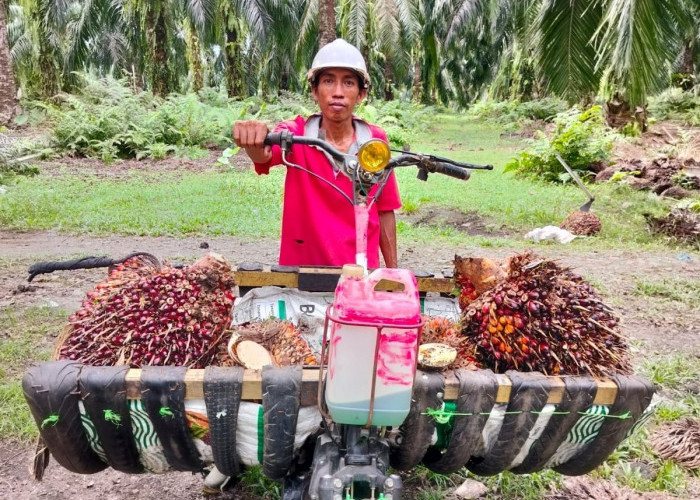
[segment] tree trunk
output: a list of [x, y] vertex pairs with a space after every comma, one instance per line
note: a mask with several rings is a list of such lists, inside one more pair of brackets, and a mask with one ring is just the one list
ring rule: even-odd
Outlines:
[[318, 18], [319, 30], [319, 47], [322, 47], [336, 39], [336, 31], [335, 8], [334, 0], [321, 0], [319, 10]]
[[414, 66], [414, 71], [412, 89], [412, 96], [414, 102], [420, 102], [421, 94], [421, 89], [422, 85], [421, 80], [421, 73], [420, 60], [416, 59]]
[[58, 85], [59, 73], [54, 55], [54, 51], [49, 45], [44, 34], [40, 32], [39, 37], [39, 55], [40, 87], [41, 96], [46, 99], [50, 99], [57, 95], [59, 89]]
[[17, 99], [17, 91], [14, 76], [6, 27], [5, 6], [4, 0], [0, 0], [0, 126], [8, 124], [16, 115], [19, 110]]
[[168, 53], [167, 28], [164, 16], [162, 10], [154, 11], [154, 5], [150, 5], [146, 19], [146, 34], [151, 60], [151, 66], [148, 70], [149, 76], [149, 84], [153, 94], [162, 97], [175, 90], [174, 80], [171, 69], [168, 63]]
[[683, 78], [680, 85], [683, 90], [688, 91], [692, 90], [694, 86], [695, 68], [693, 56], [694, 50], [694, 43], [693, 39], [690, 39], [685, 42], [683, 52]]
[[683, 55], [683, 72], [690, 75], [694, 75], [695, 71], [693, 58], [694, 46], [693, 38], [685, 41]]
[[646, 131], [648, 127], [648, 118], [647, 111], [645, 106], [638, 106], [633, 112], [629, 104], [619, 93], [615, 93], [612, 99], [605, 103], [606, 121], [609, 126], [614, 128], [621, 129], [633, 121], [637, 122], [642, 132]]
[[199, 34], [194, 26], [189, 23], [189, 37], [187, 46], [188, 48], [188, 60], [192, 79], [191, 84], [192, 91], [196, 93], [203, 88], [204, 82], [204, 78], [200, 44], [199, 39]]
[[239, 97], [244, 97], [243, 67], [242, 60], [242, 53], [238, 37], [238, 33], [236, 27], [226, 28], [226, 44], [225, 48], [226, 60], [226, 79], [228, 96], [232, 98]]
[[387, 54], [385, 59], [384, 78], [384, 100], [390, 101], [394, 99], [394, 92], [393, 85], [394, 81], [393, 60], [391, 55]]

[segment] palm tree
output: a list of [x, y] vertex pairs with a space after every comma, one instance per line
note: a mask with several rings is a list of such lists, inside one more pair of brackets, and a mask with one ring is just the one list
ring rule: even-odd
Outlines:
[[9, 42], [7, 34], [7, 10], [4, 0], [0, 0], [0, 125], [6, 125], [16, 114], [18, 109], [17, 92], [10, 52]]

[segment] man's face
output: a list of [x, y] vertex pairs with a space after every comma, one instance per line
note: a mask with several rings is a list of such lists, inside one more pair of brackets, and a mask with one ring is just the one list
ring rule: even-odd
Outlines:
[[319, 105], [323, 118], [332, 121], [342, 122], [351, 119], [354, 109], [366, 96], [367, 90], [360, 88], [357, 74], [350, 70], [342, 68], [330, 68], [325, 70], [319, 75], [316, 86], [312, 88], [312, 95]]

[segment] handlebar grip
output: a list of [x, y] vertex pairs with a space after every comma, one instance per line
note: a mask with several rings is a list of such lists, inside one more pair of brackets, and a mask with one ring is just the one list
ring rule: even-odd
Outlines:
[[278, 133], [268, 133], [264, 141], [265, 146], [266, 145], [281, 145], [282, 137], [282, 133], [280, 132], [276, 132]]
[[468, 170], [458, 167], [448, 163], [442, 162], [435, 162], [434, 167], [435, 165], [434, 172], [439, 173], [446, 175], [462, 180], [468, 180], [471, 174]]

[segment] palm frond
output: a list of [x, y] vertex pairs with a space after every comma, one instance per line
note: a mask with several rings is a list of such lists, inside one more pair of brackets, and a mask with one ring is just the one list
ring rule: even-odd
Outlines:
[[596, 90], [600, 76], [599, 70], [596, 66], [596, 50], [590, 42], [601, 20], [602, 10], [598, 2], [592, 2], [588, 0], [543, 0], [537, 23], [538, 28], [537, 50], [541, 73], [546, 80], [548, 89], [572, 102], [574, 102], [587, 93]]
[[681, 20], [685, 14], [681, 0], [611, 0], [608, 4], [601, 24], [595, 35], [599, 43], [598, 55], [599, 59], [598, 68], [605, 67], [610, 70], [615, 80], [624, 88], [626, 96], [631, 105], [643, 104], [651, 91], [657, 90], [666, 79], [668, 74], [668, 67], [677, 55], [682, 39], [680, 32]]

